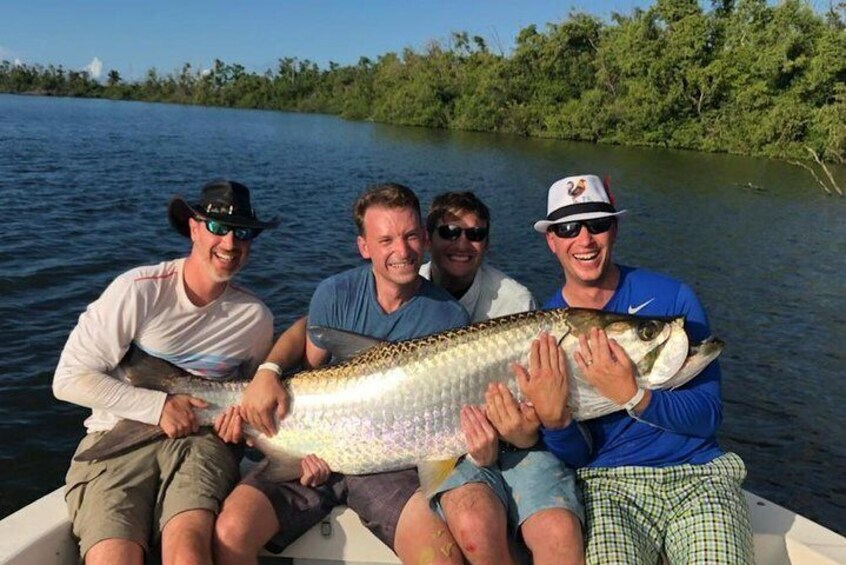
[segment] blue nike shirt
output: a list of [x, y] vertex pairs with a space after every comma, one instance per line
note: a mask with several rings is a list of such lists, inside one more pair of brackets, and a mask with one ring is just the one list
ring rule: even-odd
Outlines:
[[[663, 467], [684, 464], [704, 464], [723, 454], [717, 443], [716, 432], [722, 420], [722, 405], [720, 397], [721, 374], [718, 362], [714, 361], [699, 375], [685, 385], [673, 391], [653, 391], [650, 403], [637, 420], [622, 410], [609, 415], [577, 423], [573, 422], [568, 427], [554, 430], [541, 428], [542, 439], [547, 448], [571, 466], [607, 467], [630, 466]], [[613, 296], [602, 310], [617, 313], [631, 313], [648, 317], [685, 316], [685, 330], [692, 342], [698, 342], [711, 335], [705, 312], [692, 290], [680, 281], [646, 270], [619, 265], [620, 280]], [[568, 306], [559, 290], [542, 307], [548, 309]]]

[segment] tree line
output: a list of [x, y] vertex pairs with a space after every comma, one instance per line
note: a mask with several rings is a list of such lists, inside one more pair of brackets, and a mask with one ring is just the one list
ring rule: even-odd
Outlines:
[[697, 0], [656, 0], [650, 8], [612, 15], [608, 22], [587, 13], [572, 13], [561, 22], [521, 29], [511, 54], [490, 47], [484, 38], [462, 32], [418, 50], [408, 48], [345, 66], [332, 62], [324, 70], [312, 61], [281, 57], [276, 67], [263, 73], [247, 72], [243, 65], [216, 60], [210, 69], [202, 71], [188, 64], [168, 75], [151, 68], [142, 80], [127, 82], [113, 69], [101, 83], [87, 73], [50, 66], [0, 63], [0, 91], [337, 114], [346, 118], [426, 127], [497, 132], [604, 143], [657, 146], [734, 153], [824, 163], [844, 163], [846, 149], [846, 3], [818, 14], [803, 0], [784, 0], [772, 6], [765, 0], [712, 0], [710, 9], [704, 9]]

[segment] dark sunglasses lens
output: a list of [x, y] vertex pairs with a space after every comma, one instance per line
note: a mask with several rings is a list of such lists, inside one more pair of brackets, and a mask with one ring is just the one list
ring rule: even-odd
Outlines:
[[223, 236], [230, 232], [230, 227], [223, 223], [219, 222], [215, 220], [206, 220], [205, 224], [209, 232], [213, 234], [219, 236]]
[[457, 240], [460, 237], [463, 230], [460, 227], [452, 225], [440, 225], [437, 229], [439, 236], [443, 239], [451, 241]]
[[555, 224], [552, 226], [552, 230], [558, 238], [572, 238], [578, 235], [582, 225], [578, 222], [567, 222], [565, 223]]
[[260, 230], [249, 228], [234, 228], [234, 235], [235, 239], [242, 241], [249, 241], [253, 239], [259, 235]]
[[488, 229], [483, 227], [476, 227], [472, 228], [468, 228], [464, 229], [467, 239], [472, 242], [480, 242], [485, 240], [488, 233]]
[[603, 218], [584, 221], [584, 224], [591, 234], [597, 234], [604, 233], [610, 230], [615, 221], [613, 217], [607, 217]]

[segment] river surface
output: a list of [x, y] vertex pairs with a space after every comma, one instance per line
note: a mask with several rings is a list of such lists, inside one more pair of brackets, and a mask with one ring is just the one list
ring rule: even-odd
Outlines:
[[282, 214], [281, 228], [261, 235], [239, 280], [260, 295], [274, 312], [277, 332], [306, 311], [311, 293], [320, 279], [359, 263], [350, 208], [354, 197], [368, 185], [392, 180], [414, 187], [425, 206], [441, 190], [474, 189], [493, 211], [490, 262], [513, 275], [544, 300], [560, 286], [560, 268], [531, 224], [545, 215], [547, 186], [562, 176], [591, 172], [610, 176], [619, 207], [630, 210], [622, 219], [616, 253], [617, 261], [664, 272], [689, 282], [706, 306], [714, 333], [729, 344], [722, 356], [724, 415], [719, 441], [742, 456], [750, 470], [745, 488], [846, 534], [846, 242], [846, 200], [825, 196], [806, 172], [789, 164], [761, 159], [665, 150], [600, 146], [486, 134], [435, 131], [347, 121], [326, 116], [137, 103], [0, 95], [0, 458], [0, 516], [4, 516], [61, 485], [70, 456], [83, 431], [87, 410], [53, 399], [50, 380], [65, 340], [80, 314], [113, 277], [131, 267], [185, 255], [189, 245], [167, 225], [166, 204], [175, 192], [194, 198], [203, 182], [220, 176], [240, 180], [252, 188], [259, 215]]

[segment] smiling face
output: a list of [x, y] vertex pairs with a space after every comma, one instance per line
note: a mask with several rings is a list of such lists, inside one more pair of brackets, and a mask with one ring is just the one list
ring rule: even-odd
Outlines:
[[572, 238], [560, 238], [551, 231], [547, 231], [546, 236], [548, 246], [558, 259], [565, 274], [565, 289], [570, 286], [587, 287], [594, 287], [603, 286], [613, 275], [611, 267], [613, 245], [616, 237], [617, 227], [616, 222], [607, 232], [592, 235], [585, 226], [581, 226], [579, 234]]
[[206, 227], [204, 222], [189, 218], [189, 227], [193, 246], [189, 259], [201, 267], [201, 271], [214, 283], [224, 283], [231, 279], [245, 264], [249, 255], [250, 241], [242, 241], [234, 238], [234, 232], [230, 230], [225, 236], [218, 236], [211, 233]]
[[419, 268], [422, 262], [426, 236], [418, 213], [410, 207], [397, 208], [374, 205], [367, 208], [363, 217], [362, 235], [357, 236], [358, 249], [363, 258], [371, 260], [378, 292], [385, 290], [393, 292], [416, 288]]
[[489, 223], [479, 218], [474, 212], [466, 212], [455, 216], [446, 216], [433, 231], [430, 241], [430, 253], [432, 262], [439, 277], [452, 280], [465, 288], [470, 286], [485, 256], [488, 246], [488, 237], [479, 242], [470, 241], [464, 231], [456, 240], [445, 239], [439, 233], [437, 227], [442, 225], [457, 226], [464, 229], [469, 228], [487, 228]]

